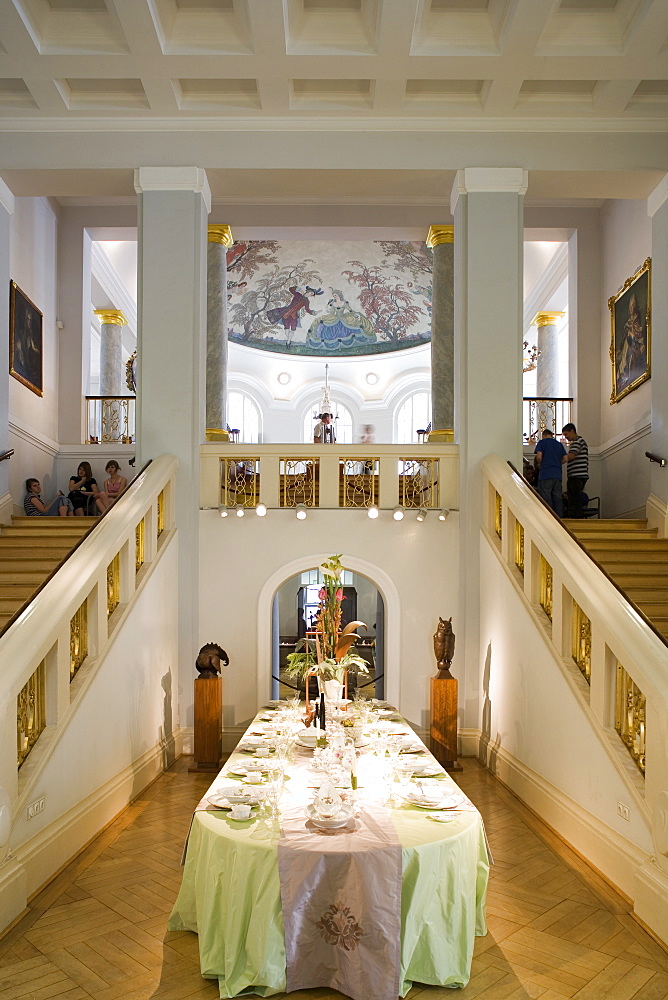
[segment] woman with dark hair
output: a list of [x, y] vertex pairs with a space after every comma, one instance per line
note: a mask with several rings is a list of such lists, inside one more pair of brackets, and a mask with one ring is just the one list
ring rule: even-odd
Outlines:
[[104, 469], [108, 473], [109, 477], [104, 483], [102, 491], [98, 493], [95, 502], [100, 513], [105, 513], [125, 490], [127, 487], [127, 479], [120, 475], [120, 465], [114, 460], [110, 460]]
[[[83, 516], [90, 511], [91, 498], [99, 493], [96, 481], [93, 477], [90, 464], [85, 460], [79, 464], [76, 476], [71, 477], [69, 483], [69, 498], [72, 502], [74, 509], [74, 515]], [[91, 511], [95, 513], [94, 506]]]
[[60, 493], [51, 503], [46, 503], [42, 500], [40, 492], [40, 481], [34, 478], [30, 478], [25, 481], [26, 493], [23, 503], [24, 509], [27, 516], [72, 516], [74, 512], [72, 502]]

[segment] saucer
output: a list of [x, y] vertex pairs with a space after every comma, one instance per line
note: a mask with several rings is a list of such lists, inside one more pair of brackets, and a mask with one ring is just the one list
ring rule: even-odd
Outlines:
[[336, 829], [343, 827], [353, 818], [353, 807], [346, 808], [345, 804], [336, 816], [330, 818], [320, 817], [312, 803], [305, 807], [305, 813], [308, 818], [314, 825], [323, 830]]

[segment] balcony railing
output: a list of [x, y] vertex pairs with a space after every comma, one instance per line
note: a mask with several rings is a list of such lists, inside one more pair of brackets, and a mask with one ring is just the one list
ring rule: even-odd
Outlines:
[[86, 444], [133, 444], [135, 440], [135, 396], [86, 396], [87, 416], [86, 426], [87, 430]]
[[571, 421], [571, 412], [573, 399], [569, 397], [523, 397], [522, 423], [523, 437], [524, 443], [536, 443], [539, 439], [544, 429], [552, 430], [554, 434], [560, 434], [563, 426]]

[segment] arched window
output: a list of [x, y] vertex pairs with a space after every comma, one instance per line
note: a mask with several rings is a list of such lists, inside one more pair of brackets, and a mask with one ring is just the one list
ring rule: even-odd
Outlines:
[[401, 444], [416, 443], [417, 439], [416, 430], [421, 429], [426, 429], [431, 420], [431, 394], [426, 391], [418, 391], [405, 398], [396, 411], [396, 442]]
[[230, 428], [240, 430], [239, 441], [247, 443], [256, 443], [260, 442], [261, 422], [260, 410], [255, 401], [244, 393], [237, 391], [230, 391], [228, 395], [227, 408], [227, 422]]
[[[335, 403], [332, 407], [335, 414], [335, 418], [333, 422], [335, 429], [337, 443], [344, 444], [351, 444], [354, 442], [353, 433], [353, 420], [350, 412], [344, 405]], [[317, 422], [317, 417], [313, 416], [314, 410], [317, 414], [315, 407], [312, 410], [310, 407], [305, 416], [304, 423], [304, 435], [303, 440], [307, 443], [313, 443], [313, 432]]]

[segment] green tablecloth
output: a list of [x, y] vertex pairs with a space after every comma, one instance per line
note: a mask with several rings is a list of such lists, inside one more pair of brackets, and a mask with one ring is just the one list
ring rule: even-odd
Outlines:
[[[283, 921], [277, 859], [277, 845], [280, 833], [277, 821], [260, 817], [241, 823], [230, 820], [226, 812], [197, 812], [193, 817], [181, 889], [169, 921], [168, 929], [198, 932], [202, 976], [218, 979], [221, 998], [250, 994], [266, 996], [285, 991], [286, 979]], [[407, 806], [389, 810], [402, 848], [402, 873], [401, 996], [406, 995], [413, 982], [446, 986], [463, 986], [468, 982], [475, 935], [485, 935], [485, 900], [489, 863], [482, 820], [477, 811], [455, 812], [450, 823], [438, 824], [417, 808]], [[235, 754], [226, 767], [234, 766]]]

